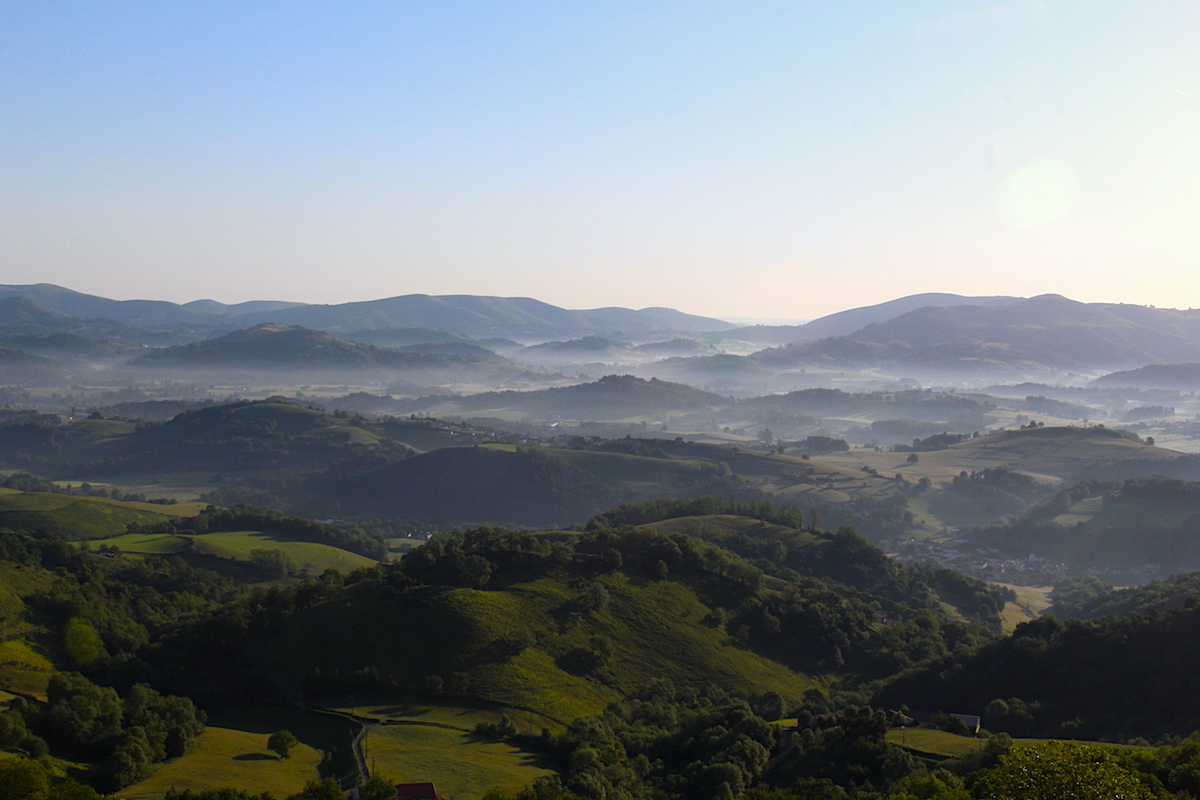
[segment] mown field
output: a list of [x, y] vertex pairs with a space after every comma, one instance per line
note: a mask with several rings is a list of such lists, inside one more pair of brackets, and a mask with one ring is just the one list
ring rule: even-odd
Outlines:
[[317, 778], [322, 752], [302, 742], [291, 751], [288, 759], [280, 759], [265, 746], [270, 733], [258, 733], [210, 725], [187, 755], [161, 767], [149, 778], [122, 790], [121, 796], [130, 800], [158, 800], [170, 789], [184, 790], [231, 786], [269, 792], [279, 797], [301, 791], [307, 781]]
[[[267, 791], [281, 797], [297, 792], [310, 780], [319, 777], [318, 767], [324, 758], [332, 772], [339, 774], [355, 766], [349, 747], [358, 727], [334, 716], [318, 714], [290, 706], [247, 706], [228, 709], [212, 716], [208, 728], [188, 754], [163, 766], [147, 779], [121, 791], [121, 797], [131, 800], [157, 800], [169, 789], [233, 786], [258, 792]], [[266, 748], [271, 733], [287, 729], [301, 742], [285, 761]]]
[[475, 800], [494, 787], [515, 790], [555, 771], [542, 755], [523, 750], [510, 744], [482, 739], [459, 730], [419, 724], [396, 724], [373, 727], [366, 739], [366, 757], [371, 769], [397, 782], [434, 782], [439, 793], [455, 800]]
[[326, 698], [318, 706], [365, 718], [386, 721], [421, 723], [445, 726], [468, 732], [473, 731], [478, 722], [497, 723], [505, 713], [519, 723], [523, 731], [532, 726], [535, 733], [543, 727], [554, 729], [561, 727], [556, 721], [535, 712], [463, 698], [436, 698], [399, 693], [374, 693]]

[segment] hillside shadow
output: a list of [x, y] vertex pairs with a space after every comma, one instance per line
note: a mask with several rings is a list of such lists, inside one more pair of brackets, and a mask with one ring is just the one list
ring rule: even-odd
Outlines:
[[279, 760], [277, 756], [260, 753], [245, 753], [233, 757], [233, 760], [242, 761], [252, 761]]

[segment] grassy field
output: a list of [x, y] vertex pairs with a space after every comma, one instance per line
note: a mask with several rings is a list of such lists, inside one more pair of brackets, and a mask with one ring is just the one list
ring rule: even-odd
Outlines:
[[[904, 730], [893, 728], [886, 733], [886, 740], [893, 744], [905, 746], [909, 749], [923, 754], [948, 758], [958, 757], [980, 750], [986, 743], [985, 739], [964, 736], [924, 727]], [[1107, 749], [1118, 750], [1133, 749], [1135, 746], [1102, 742], [1087, 742]], [[1040, 743], [1048, 740], [1024, 738], [1013, 739], [1014, 748]]]
[[265, 746], [269, 735], [219, 727], [209, 727], [187, 755], [163, 766], [147, 779], [121, 791], [121, 796], [130, 800], [150, 800], [160, 798], [170, 789], [198, 789], [219, 786], [229, 786], [273, 793], [277, 796], [284, 796], [300, 791], [308, 781], [318, 777], [317, 767], [321, 760], [321, 752], [303, 743], [291, 750], [288, 759], [280, 759]]
[[178, 507], [144, 503], [130, 503], [103, 498], [81, 497], [52, 493], [6, 493], [0, 496], [0, 528], [31, 531], [43, 528], [75, 540], [114, 536], [124, 532], [130, 523], [151, 524], [179, 515], [163, 511], [169, 508], [179, 511]]
[[[160, 768], [147, 779], [121, 791], [121, 797], [131, 800], [156, 800], [172, 787], [179, 789], [221, 786], [234, 786], [256, 792], [268, 791], [280, 797], [300, 791], [307, 781], [318, 777], [318, 766], [326, 755], [338, 751], [341, 765], [334, 765], [334, 771], [344, 771], [354, 766], [349, 746], [357, 727], [340, 719], [288, 706], [235, 707], [214, 715], [207, 730], [188, 754]], [[279, 760], [265, 745], [272, 732], [289, 729], [300, 742], [287, 760]]]
[[116, 545], [122, 552], [135, 556], [173, 554], [193, 554], [246, 561], [254, 549], [280, 549], [292, 559], [298, 569], [306, 569], [312, 574], [331, 568], [346, 572], [376, 563], [372, 559], [325, 544], [297, 541], [276, 533], [255, 531], [237, 531], [194, 535], [156, 534], [131, 534], [90, 541], [89, 545], [93, 550]]
[[1124, 459], [1151, 460], [1169, 462], [1184, 457], [1180, 453], [1123, 439], [1104, 431], [1084, 428], [1045, 427], [1037, 429], [1012, 430], [968, 440], [939, 451], [919, 453], [919, 463], [909, 465], [903, 453], [875, 453], [873, 449], [854, 450], [820, 457], [823, 461], [860, 467], [870, 466], [887, 475], [902, 474], [913, 481], [926, 476], [935, 481], [951, 479], [962, 471], [975, 471], [987, 468], [1002, 468], [1019, 470], [1045, 482], [1054, 482], [1088, 464], [1118, 462]]
[[373, 770], [398, 782], [434, 782], [439, 793], [455, 800], [474, 800], [494, 787], [515, 790], [553, 772], [548, 762], [541, 756], [504, 743], [480, 739], [460, 731], [425, 725], [400, 724], [373, 727], [367, 738], [367, 759]]
[[434, 698], [405, 694], [384, 694], [380, 693], [329, 698], [321, 702], [320, 706], [372, 719], [424, 723], [447, 726], [469, 733], [480, 722], [497, 723], [505, 713], [520, 724], [523, 731], [532, 726], [535, 733], [543, 727], [558, 729], [562, 725], [547, 717], [520, 709], [513, 709], [497, 704], [445, 698]]
[[1002, 629], [1004, 633], [1010, 633], [1018, 624], [1035, 618], [1040, 615], [1051, 605], [1050, 594], [1053, 588], [1049, 586], [1041, 587], [1031, 587], [1008, 584], [997, 584], [1006, 588], [1012, 589], [1017, 595], [1017, 601], [1006, 603], [1002, 616]]

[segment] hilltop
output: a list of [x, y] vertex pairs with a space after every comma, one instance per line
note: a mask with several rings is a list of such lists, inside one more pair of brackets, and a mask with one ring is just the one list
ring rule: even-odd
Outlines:
[[1156, 476], [1127, 479], [1121, 482], [1088, 480], [1061, 490], [1009, 523], [970, 529], [961, 534], [975, 547], [991, 548], [1002, 557], [1024, 557], [1031, 554], [1050, 564], [1070, 564], [1073, 570], [1112, 575], [1124, 582], [1141, 582], [1148, 578], [1200, 570], [1200, 483]]
[[378, 331], [411, 328], [442, 329], [472, 337], [502, 337], [526, 342], [609, 333], [699, 332], [723, 330], [736, 327], [720, 320], [686, 314], [669, 308], [567, 310], [529, 298], [508, 298], [466, 295], [436, 296], [416, 294], [366, 301], [324, 305], [262, 300], [228, 305], [207, 299], [181, 305], [163, 301], [137, 300], [116, 301], [48, 284], [0, 286], [0, 298], [26, 298], [57, 314], [74, 317], [102, 318], [141, 328], [166, 329], [179, 325], [215, 331], [275, 322], [348, 334], [352, 331]]
[[[940, 580], [894, 564], [855, 534], [803, 531], [778, 523], [766, 523], [776, 532], [768, 548], [778, 561], [766, 575], [724, 547], [675, 530], [597, 530], [584, 535], [522, 535], [489, 529], [438, 537], [397, 564], [387, 565], [381, 582], [358, 583], [329, 602], [298, 613], [257, 648], [294, 685], [304, 684], [312, 694], [411, 689], [431, 685], [431, 674], [451, 693], [529, 709], [562, 722], [593, 712], [643, 686], [647, 673], [682, 686], [717, 686], [756, 693], [770, 690], [795, 700], [810, 689], [856, 678], [840, 670], [847, 663], [860, 675], [882, 672], [910, 658], [898, 642], [899, 627], [886, 634], [872, 603], [880, 603], [892, 613], [937, 615], [946, 599], [961, 605], [967, 614], [994, 614], [1002, 601], [978, 582], [935, 588]], [[705, 531], [712, 518], [666, 503], [648, 517], [642, 509], [619, 510], [652, 520], [664, 514], [679, 524]], [[945, 636], [970, 636], [966, 627], [943, 620]], [[733, 524], [749, 531], [765, 520], [735, 516]], [[805, 613], [819, 606], [831, 617], [824, 626]], [[787, 564], [803, 568], [808, 583], [787, 577]], [[936, 649], [948, 647], [939, 631], [928, 644]], [[726, 511], [722, 500], [707, 498], [709, 508]], [[307, 645], [315, 635], [327, 645], [315, 651]], [[885, 637], [898, 649], [892, 654], [880, 650]], [[363, 633], [364, 620], [372, 620], [370, 636]], [[778, 636], [781, 619], [788, 635]]]
[[137, 367], [174, 367], [262, 369], [280, 370], [295, 369], [387, 369], [425, 367], [441, 364], [442, 360], [434, 357], [402, 353], [339, 339], [327, 333], [296, 326], [264, 323], [254, 327], [196, 343], [170, 347], [146, 354], [132, 363]]
[[612, 374], [593, 382], [533, 391], [486, 392], [458, 397], [437, 396], [400, 400], [396, 403], [396, 413], [420, 413], [447, 416], [504, 412], [518, 412], [548, 417], [616, 419], [657, 414], [670, 410], [694, 409], [729, 405], [728, 398], [680, 384], [651, 378], [646, 380], [629, 375]]
[[[0, 445], [4, 450], [4, 466], [31, 469], [58, 477], [158, 473], [205, 470], [243, 475], [262, 470], [293, 470], [328, 464], [330, 460], [371, 452], [403, 459], [417, 451], [360, 418], [326, 413], [297, 403], [278, 399], [205, 406], [186, 410], [163, 423], [149, 424], [119, 419], [89, 418], [64, 425], [56, 415], [23, 415], [0, 425]], [[405, 426], [392, 425], [394, 432]]]
[[866, 450], [831, 454], [823, 458], [836, 463], [869, 467], [915, 478], [926, 477], [935, 480], [949, 480], [961, 473], [991, 468], [1013, 469], [1047, 482], [1076, 481], [1089, 477], [1115, 479], [1155, 473], [1186, 477], [1194, 473], [1200, 477], [1200, 460], [1195, 456], [1152, 445], [1125, 431], [1097, 426], [1034, 426], [1001, 431], [987, 435], [956, 434], [933, 436], [909, 450], [917, 452], [918, 460], [909, 464], [905, 452], [877, 453]]
[[1176, 363], [1172, 364], [1151, 364], [1135, 369], [1115, 372], [1099, 377], [1090, 384], [1097, 387], [1132, 387], [1144, 389], [1170, 389], [1193, 392], [1200, 388], [1200, 363]]
[[986, 371], [1013, 368], [1111, 367], [1200, 358], [1200, 312], [1152, 309], [1114, 304], [1083, 304], [1054, 294], [1007, 302], [921, 307], [849, 333], [820, 341], [799, 343], [758, 354], [776, 364], [828, 363], [863, 366], [891, 362], [925, 367], [947, 373], [956, 370]]

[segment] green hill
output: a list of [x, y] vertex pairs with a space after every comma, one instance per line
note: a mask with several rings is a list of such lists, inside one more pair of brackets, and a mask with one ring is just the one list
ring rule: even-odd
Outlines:
[[187, 410], [160, 424], [142, 424], [116, 419], [85, 419], [63, 426], [57, 417], [46, 416], [0, 425], [0, 442], [6, 466], [25, 468], [55, 477], [90, 478], [136, 473], [147, 475], [204, 470], [237, 477], [263, 470], [299, 470], [370, 452], [390, 458], [404, 458], [416, 451], [389, 436], [379, 427], [345, 413], [331, 414], [291, 401], [276, 398], [265, 401], [244, 401]]
[[791, 457], [720, 446], [662, 440], [625, 439], [577, 444], [571, 447], [522, 447], [491, 445], [431, 451], [407, 460], [353, 470], [344, 466], [315, 474], [283, 496], [311, 515], [345, 514], [350, 508], [361, 514], [407, 517], [448, 524], [489, 522], [530, 526], [582, 524], [594, 515], [619, 503], [665, 496], [690, 497], [709, 494], [770, 497], [818, 509], [834, 523], [870, 518], [873, 535], [884, 535], [904, 527], [905, 493], [901, 485], [854, 469]]
[[[429, 674], [453, 681], [456, 673], [466, 677], [464, 694], [516, 707], [527, 707], [561, 722], [594, 713], [643, 684], [647, 675], [668, 677], [682, 684], [714, 683], [744, 690], [776, 690], [797, 700], [814, 683], [779, 664], [731, 645], [728, 634], [701, 624], [711, 611], [686, 587], [670, 582], [647, 584], [618, 574], [598, 579], [608, 598], [603, 608], [587, 611], [584, 598], [593, 585], [549, 578], [516, 583], [496, 590], [455, 589], [437, 594], [395, 598], [363, 586], [340, 599], [298, 616], [285, 632], [260, 646], [270, 663], [298, 684], [308, 677], [310, 687], [323, 685], [312, 677], [317, 669], [332, 686], [334, 677], [372, 669], [401, 686], [421, 687]], [[533, 633], [533, 642], [516, 653], [522, 642], [507, 643], [515, 624]], [[593, 668], [592, 646], [600, 636], [612, 650]], [[313, 640], [323, 642], [317, 653], [310, 647]]]
[[709, 407], [725, 407], [730, 401], [726, 398], [682, 384], [655, 379], [645, 380], [629, 375], [608, 375], [595, 382], [535, 391], [515, 391], [487, 392], [460, 397], [437, 396], [417, 398], [401, 402], [397, 413], [435, 413], [439, 416], [509, 412], [521, 412], [543, 417], [557, 417], [611, 420], [661, 413], [666, 410], [699, 409]]
[[[782, 523], [796, 515], [764, 504], [744, 508], [780, 521], [735, 515], [694, 516], [691, 507], [724, 507], [725, 500], [711, 499], [640, 504], [610, 511], [619, 530], [599, 521], [589, 534], [520, 534], [490, 529], [438, 536], [397, 563], [384, 566], [379, 578], [362, 580], [323, 602], [298, 610], [253, 646], [291, 686], [305, 686], [308, 696], [437, 691], [529, 710], [561, 722], [592, 713], [640, 688], [651, 675], [679, 686], [716, 686], [753, 696], [772, 690], [795, 702], [808, 691], [882, 676], [965, 642], [979, 641], [980, 630], [946, 618], [940, 610], [949, 599], [998, 626], [1003, 597], [983, 584], [951, 573], [898, 565], [853, 532], [807, 532]], [[631, 529], [624, 520], [671, 520], [671, 524]]]
[[1135, 369], [1115, 372], [1100, 377], [1093, 381], [1091, 385], [1101, 387], [1132, 387], [1152, 389], [1171, 389], [1183, 391], [1195, 391], [1200, 385], [1200, 364], [1194, 363], [1151, 364]]
[[249, 329], [236, 331], [214, 339], [166, 348], [147, 354], [131, 363], [140, 367], [267, 369], [274, 372], [290, 369], [308, 369], [317, 370], [340, 369], [419, 368], [444, 364], [446, 359], [442, 357], [394, 351], [340, 339], [324, 332], [295, 326], [264, 323]]
[[413, 518], [442, 523], [503, 522], [530, 525], [551, 525], [581, 522], [622, 499], [612, 488], [584, 470], [539, 449], [508, 450], [486, 447], [440, 449], [360, 474], [320, 474], [301, 488], [299, 494], [307, 498], [306, 507], [336, 513], [351, 509], [356, 513]]
[[1083, 739], [1111, 737], [1119, 741], [1133, 736], [1191, 732], [1200, 727], [1200, 699], [1190, 690], [1200, 658], [1200, 608], [1194, 601], [1165, 614], [1134, 615], [1064, 623], [1049, 615], [1018, 626], [1013, 634], [972, 652], [961, 652], [897, 678], [874, 699], [881, 705], [905, 703], [914, 708], [951, 708], [983, 714], [983, 725], [991, 731], [1005, 731], [1015, 735], [1046, 735]]
[[1124, 582], [1141, 582], [1148, 578], [1200, 570], [1200, 483], [1156, 476], [1118, 482], [1086, 481], [1061, 491], [1011, 523], [974, 528], [962, 533], [973, 547], [994, 548], [1002, 557], [1024, 557], [1032, 554], [1051, 563], [1067, 564], [1073, 570], [1100, 571]]
[[0, 492], [0, 529], [30, 531], [45, 530], [70, 539], [94, 539], [122, 534], [130, 524], [151, 525], [179, 516], [198, 513], [200, 506], [196, 504], [183, 504], [172, 506], [43, 492], [30, 493]]
[[1200, 457], [1146, 444], [1132, 433], [1103, 427], [1045, 426], [1013, 429], [984, 436], [972, 437], [939, 448], [921, 449], [918, 463], [907, 464], [905, 454], [862, 451], [832, 454], [824, 458], [833, 462], [866, 466], [912, 478], [928, 477], [934, 480], [948, 480], [961, 473], [993, 468], [1016, 470], [1044, 481], [1076, 481], [1088, 478], [1120, 479], [1151, 474], [1200, 477]]

